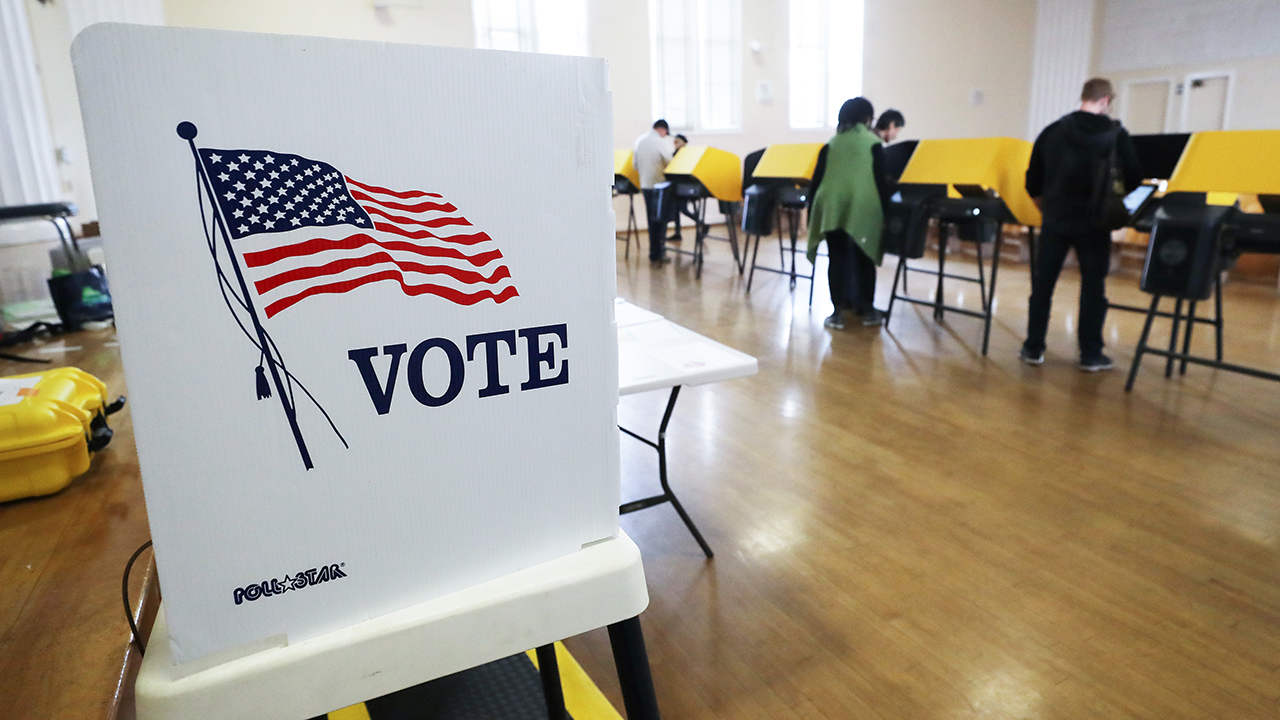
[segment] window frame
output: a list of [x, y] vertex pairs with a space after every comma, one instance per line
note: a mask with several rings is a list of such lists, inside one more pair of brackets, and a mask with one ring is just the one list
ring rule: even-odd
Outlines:
[[[552, 9], [545, 5], [556, 0], [471, 0], [476, 47], [480, 49], [498, 49], [540, 53], [585, 56], [590, 55], [588, 9], [587, 0], [557, 0], [563, 3], [580, 6], [576, 42], [577, 48], [544, 48], [550, 33], [539, 33], [539, 18], [552, 22], [564, 21], [564, 10], [572, 12], [572, 8]], [[495, 48], [493, 40], [494, 31], [493, 16], [494, 6], [499, 3], [515, 5], [516, 17], [516, 27], [512, 30], [504, 28], [498, 32], [516, 34], [518, 48]], [[543, 5], [543, 13], [539, 13], [539, 5]]]
[[[839, 108], [845, 100], [861, 95], [865, 65], [865, 0], [788, 0], [788, 126], [794, 130], [826, 130], [836, 127]], [[826, 29], [820, 46], [822, 75], [818, 96], [801, 99], [811, 109], [820, 97], [822, 122], [814, 123], [809, 119], [797, 120], [797, 90], [807, 84], [797, 81], [798, 64], [796, 60], [798, 34], [795, 27], [798, 5], [806, 4], [819, 9], [816, 14]], [[798, 48], [808, 53], [818, 49], [818, 45], [804, 45]], [[836, 66], [843, 63], [850, 67], [847, 73], [836, 72]], [[806, 118], [811, 118], [815, 113], [807, 113]], [[849, 42], [851, 36], [856, 42]]]
[[[741, 132], [742, 125], [742, 0], [649, 0], [650, 68], [651, 107], [653, 119], [667, 119], [673, 131], [704, 132]], [[667, 81], [672, 62], [683, 64], [672, 73], [680, 76], [679, 104], [672, 102]], [[681, 33], [664, 35], [663, 30], [669, 19], [667, 14], [674, 6], [679, 8]], [[722, 12], [728, 15], [727, 22], [711, 16], [720, 2], [725, 5]], [[712, 73], [718, 64], [727, 77], [713, 77]], [[727, 37], [714, 35], [717, 28], [728, 28]]]

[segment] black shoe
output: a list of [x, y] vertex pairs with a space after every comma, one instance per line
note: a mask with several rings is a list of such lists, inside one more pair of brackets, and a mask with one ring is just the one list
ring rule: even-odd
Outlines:
[[666, 242], [675, 243], [681, 243], [683, 239], [681, 234], [676, 234], [665, 238]]
[[1025, 363], [1038, 366], [1044, 363], [1044, 355], [1043, 351], [1033, 354], [1024, 346], [1020, 351], [1019, 358]]
[[873, 308], [861, 313], [862, 326], [880, 326], [884, 324], [884, 313], [877, 309]]
[[1114, 365], [1110, 357], [1100, 354], [1087, 358], [1083, 357], [1080, 359], [1079, 366], [1082, 371], [1089, 372], [1097, 372], [1112, 369]]
[[841, 330], [845, 327], [841, 311], [837, 309], [828, 317], [824, 319], [823, 326], [829, 329]]

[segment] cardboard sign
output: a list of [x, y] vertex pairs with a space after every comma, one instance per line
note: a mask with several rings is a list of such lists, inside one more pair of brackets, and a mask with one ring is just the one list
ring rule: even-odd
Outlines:
[[97, 25], [78, 36], [73, 51], [152, 532], [175, 657], [178, 662], [280, 642], [297, 642], [562, 556], [618, 532], [617, 346], [612, 311], [615, 289], [610, 201], [611, 103], [603, 60], [143, 26]]

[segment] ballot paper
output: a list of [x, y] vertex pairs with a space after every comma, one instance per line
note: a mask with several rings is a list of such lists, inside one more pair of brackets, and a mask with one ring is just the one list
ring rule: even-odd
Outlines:
[[642, 308], [621, 298], [615, 298], [615, 315], [617, 326], [622, 328], [643, 323], [647, 323], [662, 319], [661, 315]]

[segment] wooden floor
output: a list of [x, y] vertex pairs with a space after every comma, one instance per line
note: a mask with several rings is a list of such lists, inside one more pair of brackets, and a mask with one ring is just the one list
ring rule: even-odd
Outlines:
[[[758, 376], [683, 392], [668, 435], [673, 485], [717, 554], [708, 562], [668, 505], [622, 517], [622, 526], [642, 548], [652, 602], [643, 619], [660, 705], [666, 718], [1280, 718], [1280, 384], [1192, 366], [1185, 377], [1165, 380], [1162, 360], [1148, 358], [1131, 395], [1122, 388], [1142, 316], [1112, 311], [1104, 333], [1118, 368], [1091, 376], [1074, 367], [1077, 276], [1069, 269], [1058, 288], [1046, 364], [1035, 369], [1018, 361], [1029, 287], [1026, 265], [1002, 267], [989, 357], [981, 357], [981, 322], [958, 315], [936, 324], [927, 309], [899, 306], [887, 328], [822, 329], [830, 306], [822, 279], [809, 309], [805, 282], [791, 294], [784, 278], [758, 274], [749, 298], [723, 244], [714, 242], [700, 281], [684, 259], [654, 271], [636, 250], [617, 264], [619, 295], [760, 359]], [[1280, 370], [1280, 301], [1274, 288], [1234, 285], [1227, 289], [1227, 360]], [[596, 631], [567, 644], [618, 707], [622, 707], [605, 633]], [[656, 485], [653, 451], [623, 437], [623, 499], [650, 494]], [[624, 398], [619, 415], [627, 426], [657, 427], [665, 395], [650, 393]], [[1146, 305], [1133, 276], [1111, 277], [1111, 300]], [[975, 285], [954, 289], [952, 301], [975, 307]], [[879, 294], [883, 308], [895, 258], [881, 268]], [[1200, 331], [1195, 347], [1208, 353], [1211, 333]], [[915, 276], [912, 290], [926, 293], [929, 278]]]
[[[121, 576], [130, 555], [150, 537], [134, 441], [130, 406], [108, 419], [115, 432], [110, 444], [92, 457], [91, 469], [56, 495], [0, 503], [0, 719], [110, 720], [132, 717], [132, 679], [141, 659], [130, 643], [131, 634], [121, 598]], [[71, 334], [5, 349], [11, 353], [50, 360], [50, 366], [0, 360], [0, 377], [31, 373], [65, 365], [76, 366], [104, 380], [111, 399], [126, 392], [114, 328]], [[149, 627], [159, 601], [154, 562], [149, 551], [140, 557], [130, 576], [130, 605], [144, 630]]]

